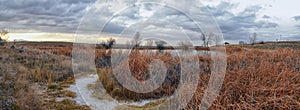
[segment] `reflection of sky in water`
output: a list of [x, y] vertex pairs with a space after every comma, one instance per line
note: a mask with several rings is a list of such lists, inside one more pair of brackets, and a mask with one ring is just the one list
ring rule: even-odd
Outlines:
[[[189, 54], [187, 55], [198, 55], [209, 56], [214, 53], [215, 53], [214, 51], [210, 51], [196, 50], [185, 51], [181, 50], [164, 50], [161, 52], [167, 53], [171, 53], [169, 54], [176, 56], [185, 55]], [[131, 50], [129, 49], [113, 49], [113, 51], [112, 52], [116, 54], [129, 54]], [[151, 55], [152, 54], [160, 53], [159, 50], [139, 50], [139, 52]]]
[[[110, 98], [107, 99], [103, 97], [100, 97], [104, 99], [99, 99], [95, 97], [92, 96], [94, 90], [90, 89], [88, 89], [88, 85], [91, 84], [95, 84], [98, 78], [98, 75], [89, 75], [87, 76], [81, 76], [76, 78], [76, 85], [70, 85], [69, 90], [77, 94], [77, 97], [72, 100], [75, 100], [77, 104], [84, 105], [89, 105], [92, 109], [97, 110], [113, 110], [117, 107], [121, 105], [129, 105], [142, 106], [148, 103], [152, 102], [156, 102], [158, 100], [144, 100], [140, 102], [118, 102]], [[104, 92], [103, 94], [105, 94]]]

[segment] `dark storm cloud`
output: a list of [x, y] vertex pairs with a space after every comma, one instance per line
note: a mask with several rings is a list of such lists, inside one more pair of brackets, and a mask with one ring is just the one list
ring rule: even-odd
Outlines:
[[[203, 14], [195, 15], [200, 21], [194, 21], [186, 14], [170, 7], [166, 8], [160, 8], [151, 4], [144, 4], [143, 9], [147, 11], [157, 11], [151, 18], [160, 20], [163, 22], [148, 22], [148, 24], [154, 26], [147, 31], [154, 33], [159, 29], [166, 29], [166, 31], [161, 30], [159, 31], [166, 32], [171, 36], [176, 36], [175, 32], [171, 32], [171, 30], [167, 30], [173, 23], [179, 27], [182, 27], [188, 31], [199, 32], [200, 30], [195, 23], [199, 23], [201, 28], [205, 26], [208, 20], [211, 23], [210, 13], [205, 9], [208, 9], [215, 18], [221, 29], [226, 40], [245, 40], [253, 33], [251, 30], [280, 27], [277, 23], [265, 21], [257, 21], [257, 14], [261, 7], [257, 6], [248, 7], [243, 11], [239, 13], [232, 13], [230, 10], [235, 8], [237, 4], [233, 4], [228, 2], [222, 2], [216, 6], [205, 6], [203, 7], [191, 6], [194, 5], [192, 1], [187, 1], [187, 4], [181, 4], [188, 6], [191, 12], [196, 11], [203, 11]], [[94, 3], [97, 0], [0, 0], [0, 27], [6, 27], [17, 30], [34, 30], [46, 32], [57, 32], [74, 33], [82, 17], [84, 16], [88, 6]], [[91, 12], [90, 18], [85, 21], [83, 27], [91, 32], [96, 32], [100, 31], [101, 27], [99, 24], [104, 24], [112, 15], [116, 10], [120, 10], [119, 8], [111, 9], [112, 5], [116, 5], [123, 2], [122, 0], [116, 0], [109, 4], [100, 3], [97, 10], [90, 10]], [[116, 34], [120, 33], [133, 21], [137, 21], [143, 18], [140, 7], [134, 7], [126, 10], [112, 18], [113, 20], [108, 22], [105, 28], [104, 26], [103, 32]], [[300, 20], [300, 16], [294, 18], [296, 21]], [[262, 17], [266, 19], [270, 17], [266, 15]], [[132, 0], [132, 4], [137, 1]], [[179, 5], [180, 1], [178, 1]]]
[[75, 30], [85, 12], [87, 6], [95, 2], [95, 0], [0, 0], [0, 15], [1, 15], [0, 19], [1, 27], [7, 27], [15, 30], [15, 31], [27, 29], [40, 31], [47, 32], [62, 32], [73, 33]]
[[[192, 15], [197, 17], [201, 21], [194, 21], [185, 13], [172, 8], [173, 7], [165, 7], [158, 10], [151, 18], [155, 19], [159, 19], [165, 22], [170, 22], [168, 23], [162, 23], [155, 24], [152, 22], [148, 23], [155, 27], [151, 30], [147, 30], [155, 33], [156, 28], [166, 28], [171, 25], [169, 23], [173, 24], [179, 27], [182, 27], [188, 31], [191, 31], [196, 33], [202, 31], [195, 23], [199, 23], [201, 28], [202, 27], [206, 28], [207, 24], [204, 23], [207, 21], [211, 21], [210, 15], [207, 10], [208, 9], [215, 18], [221, 29], [223, 33], [226, 40], [248, 40], [248, 38], [253, 32], [253, 30], [276, 28], [280, 26], [276, 23], [267, 21], [257, 21], [257, 13], [263, 8], [259, 6], [252, 6], [247, 8], [239, 13], [235, 14], [230, 11], [231, 9], [235, 8], [236, 4], [232, 4], [227, 2], [222, 2], [216, 6], [198, 7], [198, 11], [204, 12], [202, 15]], [[121, 16], [128, 17], [124, 20], [135, 18], [139, 19], [141, 17], [137, 17], [137, 15], [130, 12]], [[153, 6], [149, 5], [145, 5], [145, 10], [153, 10]], [[131, 10], [134, 12], [138, 13], [138, 10]], [[211, 29], [216, 29], [215, 27]], [[108, 31], [108, 29], [105, 30]], [[115, 27], [117, 26], [112, 26]]]
[[[158, 29], [162, 29], [158, 31], [167, 32], [168, 32], [169, 35], [174, 37], [177, 34], [173, 35], [171, 34], [175, 33], [179, 30], [176, 30], [176, 32], [170, 32], [169, 28], [173, 26], [182, 27], [187, 30], [195, 31], [200, 32], [199, 30], [200, 29], [196, 30], [198, 28], [193, 21], [185, 14], [184, 13], [172, 8], [165, 6], [149, 4], [144, 4], [141, 6], [136, 6], [129, 8], [131, 9], [124, 10], [119, 14], [115, 15], [112, 19], [104, 29], [104, 32], [117, 34], [124, 29], [130, 26], [130, 24], [141, 23], [140, 26], [135, 27], [137, 28], [132, 28], [133, 30], [138, 29], [142, 29], [137, 27], [146, 27], [151, 26], [155, 28], [149, 28], [148, 32], [150, 32], [157, 33]], [[142, 15], [149, 12], [151, 13], [153, 12], [153, 15], [150, 15], [149, 18]], [[141, 19], [149, 19], [145, 21]], [[100, 21], [98, 22], [102, 22], [104, 21]]]
[[299, 21], [300, 19], [300, 14], [299, 16], [295, 16], [293, 17], [295, 21]]
[[259, 6], [252, 6], [247, 8], [241, 12], [237, 14], [234, 14], [228, 10], [233, 9], [235, 4], [233, 4], [226, 2], [221, 2], [220, 4], [214, 7], [210, 6], [209, 9], [216, 18], [216, 20], [218, 23], [223, 33], [225, 41], [226, 40], [248, 40], [248, 36], [250, 36], [253, 32], [250, 30], [256, 30], [260, 29], [273, 28], [279, 27], [280, 26], [276, 23], [265, 21], [257, 21], [257, 12], [263, 8]]
[[[160, 24], [156, 24], [157, 27], [168, 28], [169, 25], [170, 27], [170, 24], [174, 25], [188, 31], [201, 32], [202, 30], [198, 27], [204, 27], [203, 23], [205, 22], [209, 23], [212, 22], [205, 18], [207, 18], [211, 17], [209, 14], [209, 12], [204, 6], [198, 7], [197, 11], [199, 15], [195, 15], [190, 13], [187, 13], [181, 10], [174, 9], [173, 7], [164, 6], [164, 7], [158, 10], [151, 18], [155, 19], [159, 19], [163, 22], [169, 22], [166, 24], [162, 23]], [[203, 13], [201, 14], [199, 14], [199, 13]], [[198, 22], [199, 26], [197, 24]]]

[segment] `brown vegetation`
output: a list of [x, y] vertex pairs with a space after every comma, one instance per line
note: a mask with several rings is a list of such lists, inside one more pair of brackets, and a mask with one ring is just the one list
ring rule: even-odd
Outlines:
[[34, 109], [34, 110], [51, 109], [66, 109], [79, 108], [90, 109], [87, 107], [82, 107], [74, 103], [76, 102], [68, 103], [63, 103], [67, 101], [56, 102], [58, 101], [54, 100], [58, 97], [76, 97], [76, 94], [69, 91], [63, 90], [63, 87], [67, 87], [69, 84], [74, 83], [74, 78], [72, 72], [71, 61], [70, 57], [54, 55], [54, 54], [45, 51], [39, 50], [35, 50], [31, 48], [25, 47], [26, 48], [8, 45], [4, 46], [0, 46], [0, 108], [5, 110], [8, 109], [16, 109], [14, 110], [25, 109], [29, 110]]
[[166, 53], [161, 55], [157, 53], [153, 55], [147, 55], [142, 53], [138, 51], [133, 51], [130, 56], [129, 62], [130, 70], [135, 78], [140, 81], [144, 81], [148, 79], [149, 78], [149, 74], [148, 67], [152, 60], [155, 59], [159, 59], [163, 61], [168, 69], [167, 72], [167, 76], [161, 87], [155, 90], [151, 93], [137, 93], [129, 90], [121, 86], [115, 78], [112, 72], [111, 68], [102, 69], [98, 69], [99, 78], [109, 94], [114, 97], [120, 100], [126, 100], [130, 99], [135, 100], [147, 99], [158, 98], [171, 95], [175, 90], [179, 82], [180, 76], [180, 69], [179, 58], [177, 57], [172, 57], [170, 54]]
[[[272, 51], [268, 50], [249, 50], [249, 51], [239, 48], [231, 48], [226, 50], [228, 50], [227, 71], [226, 75], [221, 91], [219, 95], [213, 104], [209, 109], [299, 109], [300, 107], [300, 66], [300, 50], [284, 49], [280, 49]], [[193, 99], [185, 109], [196, 109], [201, 102], [202, 97], [204, 93], [203, 91], [207, 84], [203, 82], [208, 82], [209, 74], [201, 74], [202, 80], [199, 84], [198, 89]]]
[[[263, 50], [253, 49], [249, 50], [238, 47], [229, 47], [227, 50], [228, 57], [227, 64], [227, 70], [225, 79], [219, 95], [210, 108], [211, 109], [300, 109], [300, 60], [300, 51], [291, 49]], [[159, 89], [147, 94], [143, 94], [131, 92], [121, 87], [116, 81], [110, 71], [101, 69], [99, 73], [99, 76], [101, 80], [110, 94], [117, 99], [127, 98], [136, 100], [154, 98], [159, 98], [163, 96], [173, 95], [172, 94], [176, 88], [176, 85], [164, 85]], [[203, 56], [199, 56], [200, 65], [204, 74], [200, 74], [200, 81], [196, 92], [192, 100], [185, 109], [199, 109], [199, 107], [210, 77], [210, 57]], [[141, 81], [145, 80], [147, 73], [147, 66], [151, 58], [155, 58], [155, 55], [148, 55], [137, 52], [130, 55], [136, 60], [130, 60], [130, 65], [133, 76], [134, 76]], [[161, 59], [167, 63], [175, 60], [176, 63], [176, 57], [169, 56], [165, 53]]]
[[[219, 95], [210, 108], [211, 109], [300, 109], [300, 54], [299, 45], [294, 43], [289, 46], [286, 43], [278, 46], [268, 43], [263, 44], [245, 45], [231, 46], [227, 46], [227, 69], [225, 79]], [[69, 104], [73, 106], [79, 107], [69, 100], [65, 100], [58, 102], [51, 100], [46, 103], [52, 103], [51, 107], [39, 104], [41, 101], [29, 101], [30, 103], [26, 100], [39, 99], [31, 87], [30, 83], [37, 82], [41, 84], [46, 84], [50, 88], [56, 89], [62, 87], [66, 87], [75, 80], [69, 77], [71, 73], [70, 59], [72, 50], [71, 46], [61, 47], [45, 47], [34, 47], [35, 49], [46, 50], [38, 53], [32, 53], [30, 50], [27, 54], [19, 53], [15, 50], [10, 52], [6, 49], [1, 49], [2, 56], [0, 58], [3, 63], [0, 65], [1, 70], [0, 79], [1, 88], [5, 88], [0, 90], [2, 104], [0, 107], [33, 107], [35, 106], [27, 106], [33, 104], [38, 107], [59, 108], [65, 108], [70, 110], [63, 104]], [[96, 49], [96, 62], [99, 78], [109, 94], [118, 100], [139, 100], [166, 97], [172, 95], [177, 86], [179, 77], [177, 76], [180, 72], [180, 61], [175, 57], [167, 53], [163, 54], [147, 54], [136, 51], [132, 51], [129, 63], [134, 77], [141, 81], [148, 79], [148, 67], [153, 59], [161, 59], [169, 70], [167, 74], [176, 74], [168, 79], [174, 83], [164, 82], [163, 86], [153, 92], [145, 94], [137, 93], [128, 90], [120, 85], [112, 73], [110, 65], [110, 58], [111, 50]], [[198, 57], [203, 74], [199, 74], [200, 80], [197, 90], [194, 95], [192, 100], [188, 104], [185, 109], [199, 109], [199, 107], [210, 77], [210, 57], [198, 55]], [[60, 96], [75, 97], [74, 94], [64, 91], [63, 92], [51, 95]], [[13, 75], [7, 73], [18, 73], [16, 77], [8, 76]], [[24, 93], [21, 98], [17, 93]], [[14, 87], [15, 83], [19, 83], [18, 87]], [[15, 72], [9, 70], [17, 70], [22, 72]], [[69, 57], [59, 56], [56, 55], [64, 55]], [[11, 87], [20, 89], [10, 89]], [[24, 90], [19, 88], [29, 88]], [[6, 96], [1, 94], [9, 94]], [[13, 69], [18, 67], [20, 69]], [[9, 95], [10, 92], [14, 94]]]

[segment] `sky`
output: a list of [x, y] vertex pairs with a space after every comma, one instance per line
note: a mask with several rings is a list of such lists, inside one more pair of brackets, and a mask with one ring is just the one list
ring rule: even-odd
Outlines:
[[258, 41], [274, 41], [278, 40], [285, 41], [300, 40], [300, 13], [299, 0], [97, 0], [6, 0], [0, 0], [0, 28], [6, 28], [10, 30], [9, 40], [54, 41], [70, 41], [72, 42], [84, 40], [91, 41], [98, 40], [102, 40], [109, 37], [113, 37], [117, 39], [117, 43], [127, 43], [138, 31], [143, 39], [155, 39], [164, 40], [171, 44], [177, 41], [188, 40], [201, 45], [200, 33], [213, 33], [224, 38], [224, 42], [237, 43], [241, 41], [249, 42], [249, 38], [253, 33], [257, 33]]

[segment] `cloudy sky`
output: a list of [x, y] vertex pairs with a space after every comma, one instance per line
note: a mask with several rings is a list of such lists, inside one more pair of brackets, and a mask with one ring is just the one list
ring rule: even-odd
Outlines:
[[[161, 39], [170, 42], [176, 40], [180, 41], [185, 40], [191, 40], [195, 42], [199, 42], [201, 32], [208, 33], [212, 32], [219, 36], [223, 36], [225, 41], [236, 43], [239, 41], [248, 41], [249, 37], [256, 31], [259, 40], [267, 41], [284, 40], [300, 40], [300, 6], [299, 8], [300, 1], [296, 0], [204, 0], [163, 0], [140, 0], [56, 0], [0, 0], [0, 28], [4, 27], [10, 29], [10, 40], [19, 39], [41, 41], [76, 41], [75, 34], [84, 36], [85, 39], [96, 37], [100, 39], [108, 37], [117, 37], [119, 43], [124, 43], [133, 37], [136, 32], [140, 32], [142, 38], [149, 39]], [[146, 1], [152, 1], [151, 3]]]

